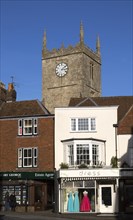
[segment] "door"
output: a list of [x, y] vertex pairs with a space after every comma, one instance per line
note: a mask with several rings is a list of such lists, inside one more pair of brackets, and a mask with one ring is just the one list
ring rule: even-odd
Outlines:
[[36, 185], [35, 188], [35, 210], [38, 211], [42, 210], [42, 185]]
[[99, 206], [100, 204], [100, 212], [103, 213], [113, 213], [113, 185], [100, 185], [99, 202], [100, 202]]

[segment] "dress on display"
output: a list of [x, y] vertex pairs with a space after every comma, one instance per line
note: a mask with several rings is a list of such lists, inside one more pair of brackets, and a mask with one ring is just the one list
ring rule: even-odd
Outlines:
[[90, 201], [88, 197], [88, 192], [86, 191], [84, 191], [83, 194], [84, 195], [82, 201], [81, 200], [80, 211], [83, 212], [90, 212], [91, 208]]
[[74, 202], [73, 206], [74, 208], [74, 212], [79, 212], [79, 202], [78, 191], [75, 191], [74, 196]]
[[67, 208], [68, 212], [73, 212], [73, 199], [72, 192], [70, 192], [68, 196], [68, 203]]

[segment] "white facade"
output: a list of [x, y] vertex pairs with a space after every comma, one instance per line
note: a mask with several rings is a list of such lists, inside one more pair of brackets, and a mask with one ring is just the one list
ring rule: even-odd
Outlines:
[[[114, 106], [110, 107], [86, 107], [70, 108], [72, 107], [64, 108], [56, 108], [55, 111], [55, 168], [59, 170], [61, 162], [69, 163], [68, 157], [68, 152], [67, 145], [72, 143], [73, 141], [74, 146], [77, 144], [87, 144], [88, 142], [89, 146], [92, 142], [97, 144], [100, 145], [99, 150], [99, 163], [103, 162], [103, 165], [110, 166], [111, 157], [116, 155], [115, 154], [115, 130], [113, 126], [113, 124], [117, 124], [117, 110], [118, 106]], [[94, 131], [72, 131], [71, 128], [71, 119], [73, 119], [74, 118], [95, 118], [96, 128]]]
[[[133, 156], [132, 135], [124, 134], [117, 134], [119, 121], [118, 118], [118, 106], [97, 106], [93, 107], [77, 107], [55, 108], [55, 167], [57, 171], [57, 176], [58, 212], [72, 212], [103, 213], [115, 213], [123, 210], [132, 212], [133, 200], [131, 194], [133, 187]], [[111, 157], [115, 157], [121, 160], [121, 165], [124, 161], [131, 167], [116, 168], [112, 168], [111, 163]], [[88, 199], [88, 208], [83, 209], [82, 205], [86, 198]], [[68, 165], [68, 169], [62, 169], [61, 164]], [[81, 169], [82, 164], [87, 166]], [[87, 197], [85, 197], [85, 193], [87, 193]], [[75, 209], [75, 204], [77, 204]]]

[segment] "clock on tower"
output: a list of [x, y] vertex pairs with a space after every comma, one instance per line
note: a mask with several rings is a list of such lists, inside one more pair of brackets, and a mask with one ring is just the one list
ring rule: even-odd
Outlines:
[[101, 96], [101, 63], [100, 46], [100, 42], [98, 37], [96, 44], [96, 50], [95, 52], [90, 49], [85, 45], [84, 40], [84, 35], [83, 26], [81, 22], [80, 29], [80, 40], [75, 47], [69, 45], [66, 49], [63, 45], [59, 50], [54, 49], [50, 52], [46, 47], [46, 31], [44, 34], [42, 54], [42, 100], [46, 108], [52, 113], [54, 113], [54, 107], [64, 107], [69, 105], [69, 102], [72, 97], [97, 97]]

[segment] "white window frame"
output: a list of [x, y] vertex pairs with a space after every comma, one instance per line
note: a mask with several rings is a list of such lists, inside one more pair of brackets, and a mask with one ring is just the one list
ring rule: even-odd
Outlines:
[[22, 119], [21, 119], [19, 120], [18, 121], [18, 135], [22, 135], [23, 133], [23, 129], [22, 122], [23, 124]]
[[[85, 164], [89, 165], [90, 163], [90, 149], [91, 151], [90, 146], [87, 142], [86, 144], [76, 144], [76, 153], [75, 158], [76, 156], [76, 161], [77, 165], [81, 165], [82, 163]], [[79, 152], [80, 151], [82, 152]], [[77, 153], [78, 152], [80, 153]]]
[[38, 125], [37, 118], [33, 118], [33, 134], [36, 135], [37, 133], [37, 129]]
[[[32, 148], [23, 148], [23, 167], [32, 167], [33, 166], [32, 157], [34, 156], [32, 155]], [[27, 151], [27, 156], [25, 156], [25, 151]], [[25, 165], [25, 161], [27, 161], [27, 163], [28, 165]], [[31, 156], [28, 155], [29, 153], [30, 152]], [[31, 160], [31, 163], [28, 162]], [[30, 151], [31, 151], [31, 152]], [[29, 163], [29, 164], [28, 163]]]
[[[32, 147], [27, 147], [29, 148], [18, 148], [18, 167], [22, 167], [26, 168], [29, 167], [27, 168], [32, 167], [37, 167], [38, 153], [38, 148], [36, 147], [30, 148]], [[31, 151], [31, 156], [28, 156], [28, 153], [26, 157], [25, 155], [25, 151]], [[31, 165], [30, 163], [26, 165], [25, 164], [25, 160], [30, 161], [31, 159]]]
[[70, 124], [71, 128], [70, 129], [71, 132], [95, 132], [96, 130], [96, 118], [94, 117], [82, 117], [78, 118], [71, 118], [70, 121], [71, 119]]
[[72, 144], [68, 144], [68, 161], [70, 162], [67, 162], [71, 165], [70, 166], [74, 165], [74, 145]]
[[[38, 122], [37, 118], [26, 118], [22, 119], [19, 119], [18, 122], [18, 135], [20, 136], [24, 135], [25, 136], [31, 135], [29, 136], [33, 135], [37, 135], [38, 133]], [[27, 122], [30, 121], [32, 122], [28, 124]], [[29, 133], [28, 131], [29, 129]]]
[[[94, 166], [99, 165], [99, 145], [97, 144], [92, 144], [92, 165]], [[94, 153], [94, 151], [95, 151], [95, 152]]]
[[[79, 162], [77, 165], [77, 147], [79, 146], [83, 147], [88, 146], [89, 148], [89, 154], [88, 151], [86, 151], [86, 156], [84, 151], [83, 153], [83, 159], [87, 160], [85, 162], [89, 166], [97, 166], [101, 164], [105, 165], [106, 158], [105, 157], [105, 146], [103, 142], [88, 140], [82, 140], [84, 141], [77, 140], [79, 141], [75, 140], [74, 141], [66, 143], [65, 143], [64, 147], [68, 150], [63, 152], [65, 153], [66, 152], [65, 156], [64, 154], [65, 162], [69, 164], [70, 168], [72, 166], [79, 166], [80, 164]], [[73, 155], [70, 154], [69, 146], [73, 146]], [[93, 149], [95, 145], [96, 147], [96, 154], [94, 155]], [[73, 156], [73, 164], [70, 163], [71, 160], [70, 159], [71, 156]], [[89, 155], [89, 159], [87, 155], [87, 153]], [[83, 162], [85, 161], [81, 161], [81, 163], [85, 163]]]
[[36, 147], [34, 148], [33, 149], [33, 167], [37, 167], [37, 163], [38, 153], [38, 148]]
[[22, 148], [19, 148], [18, 151], [18, 167], [22, 167]]
[[[33, 133], [33, 122], [32, 118], [26, 118], [28, 119], [23, 119], [23, 134], [26, 135], [32, 135]], [[28, 131], [29, 129], [29, 133]], [[30, 123], [29, 124], [29, 122], [30, 122]], [[26, 132], [26, 130], [27, 130], [27, 131]], [[31, 130], [31, 131], [30, 132], [30, 130]]]

